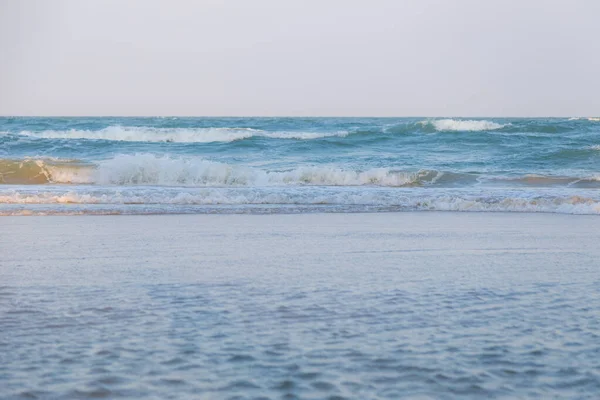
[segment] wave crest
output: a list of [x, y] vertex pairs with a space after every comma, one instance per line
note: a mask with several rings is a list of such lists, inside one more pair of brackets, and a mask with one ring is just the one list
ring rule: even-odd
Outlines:
[[196, 158], [175, 158], [150, 154], [136, 154], [134, 155], [118, 155], [111, 159], [101, 161], [93, 165], [76, 160], [27, 159], [23, 160], [0, 160], [0, 183], [15, 184], [47, 184], [51, 183], [74, 184], [183, 186], [267, 186], [290, 185], [341, 186], [360, 186], [365, 185], [398, 187], [417, 184], [423, 181], [438, 179], [440, 174], [434, 171], [422, 171], [414, 172], [396, 171], [386, 168], [376, 168], [363, 171], [346, 170], [334, 167], [301, 167], [286, 171], [269, 171], [238, 165], [233, 165]]
[[569, 121], [582, 120], [586, 120], [592, 122], [600, 122], [600, 117], [572, 117], [568, 119]]
[[173, 158], [166, 156], [157, 156], [149, 154], [139, 154], [137, 155], [120, 155], [112, 159], [100, 162], [93, 178], [95, 183], [125, 185], [160, 185], [169, 186], [173, 185], [192, 186], [251, 186], [296, 185], [357, 186], [363, 185], [403, 186], [415, 183], [419, 178], [419, 173], [395, 171], [384, 168], [378, 168], [365, 171], [355, 171], [329, 167], [302, 167], [287, 171], [268, 171], [242, 166], [227, 164], [194, 158]]
[[100, 130], [80, 130], [76, 129], [64, 130], [47, 130], [39, 132], [29, 131], [21, 131], [20, 134], [31, 137], [49, 139], [79, 139], [136, 142], [159, 142], [192, 143], [230, 142], [257, 137], [284, 139], [308, 140], [334, 136], [345, 136], [349, 133], [345, 131], [329, 132], [286, 132], [282, 131], [272, 132], [250, 128], [224, 128], [220, 127], [210, 128], [164, 128], [142, 127], [110, 126]]
[[438, 119], [434, 120], [421, 121], [420, 124], [425, 126], [428, 125], [433, 126], [436, 131], [484, 131], [501, 129], [507, 125], [487, 120], [467, 120], [445, 119]]
[[43, 184], [89, 184], [126, 186], [145, 185], [203, 187], [326, 186], [363, 186], [406, 187], [423, 186], [456, 187], [502, 185], [525, 187], [561, 187], [600, 188], [599, 175], [585, 176], [551, 176], [532, 174], [517, 176], [492, 175], [432, 170], [399, 170], [391, 168], [373, 168], [365, 170], [355, 170], [332, 166], [304, 166], [286, 170], [268, 170], [241, 165], [222, 163], [194, 157], [173, 157], [142, 153], [138, 154], [121, 154], [93, 164], [76, 160], [42, 158], [38, 159], [27, 158], [22, 160], [0, 159], [0, 184], [38, 185]]

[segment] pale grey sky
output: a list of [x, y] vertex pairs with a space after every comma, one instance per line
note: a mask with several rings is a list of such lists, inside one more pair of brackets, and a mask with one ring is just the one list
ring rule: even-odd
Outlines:
[[195, 0], [0, 0], [0, 115], [218, 115], [411, 116], [587, 116], [600, 114], [600, 0], [585, 0]]

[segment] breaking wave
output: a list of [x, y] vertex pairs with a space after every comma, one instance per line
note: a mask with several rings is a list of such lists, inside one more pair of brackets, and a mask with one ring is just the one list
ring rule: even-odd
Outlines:
[[390, 168], [373, 168], [365, 170], [346, 169], [334, 166], [304, 166], [286, 170], [268, 170], [241, 165], [229, 164], [193, 157], [173, 157], [144, 153], [128, 155], [123, 154], [93, 163], [77, 160], [28, 158], [20, 160], [0, 159], [0, 184], [38, 185], [43, 184], [75, 184], [131, 186], [142, 185], [197, 187], [333, 186], [367, 186], [400, 187], [435, 186], [444, 187], [467, 187], [475, 185], [506, 185], [524, 187], [565, 187], [600, 188], [600, 178], [596, 175], [581, 177], [528, 174], [517, 176], [501, 176], [433, 170], [401, 170]]
[[484, 131], [500, 129], [506, 126], [506, 124], [501, 124], [496, 122], [484, 120], [468, 120], [446, 119], [433, 120], [421, 121], [420, 124], [426, 126], [428, 125], [433, 126], [436, 131]]
[[586, 120], [592, 122], [600, 122], [600, 117], [586, 117], [588, 118], [582, 117], [572, 117], [568, 119], [569, 121], [580, 120]]
[[20, 134], [31, 137], [50, 139], [80, 139], [137, 142], [159, 142], [192, 143], [231, 142], [256, 137], [283, 139], [307, 140], [335, 136], [345, 136], [349, 133], [345, 131], [331, 132], [287, 132], [283, 131], [273, 132], [250, 128], [165, 128], [143, 127], [110, 126], [100, 130], [80, 130], [76, 129], [64, 130], [47, 130], [38, 132], [32, 131], [21, 131]]
[[435, 181], [440, 173], [433, 171], [420, 171], [414, 172], [396, 171], [386, 168], [376, 168], [363, 171], [355, 171], [332, 167], [301, 167], [286, 171], [269, 171], [248, 167], [215, 162], [197, 158], [176, 158], [146, 154], [118, 155], [111, 159], [101, 161], [95, 164], [83, 163], [77, 160], [30, 159], [20, 160], [0, 160], [0, 183], [11, 184], [85, 184], [118, 185], [203, 186], [259, 186], [292, 185], [359, 186], [364, 185], [387, 186], [398, 187], [416, 184], [421, 180]]

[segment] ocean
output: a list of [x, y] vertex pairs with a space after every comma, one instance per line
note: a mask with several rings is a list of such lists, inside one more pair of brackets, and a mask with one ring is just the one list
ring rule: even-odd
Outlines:
[[0, 400], [9, 399], [405, 399], [483, 399], [493, 398], [596, 399], [600, 390], [600, 272], [600, 232], [596, 215], [600, 212], [600, 121], [593, 118], [518, 119], [392, 118], [0, 118]]
[[484, 211], [600, 214], [600, 118], [515, 119], [509, 118], [192, 118], [167, 117], [145, 118], [46, 118], [0, 117], [0, 215], [142, 214], [201, 213], [260, 213], [359, 212], [397, 211]]

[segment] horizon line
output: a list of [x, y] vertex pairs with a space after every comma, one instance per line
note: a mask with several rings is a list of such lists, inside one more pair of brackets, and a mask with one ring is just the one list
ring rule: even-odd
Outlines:
[[363, 115], [350, 116], [328, 115], [107, 115], [16, 115], [0, 114], [0, 118], [408, 118], [467, 118], [475, 118], [480, 119], [484, 118], [505, 119], [535, 119], [568, 118], [594, 118], [597, 116], [587, 115], [538, 116], [498, 116], [488, 115], [484, 116], [464, 115], [448, 115], [426, 116], [413, 115], [409, 116], [385, 116]]

